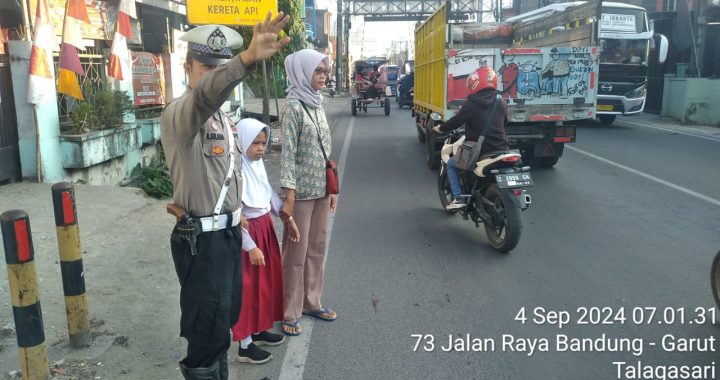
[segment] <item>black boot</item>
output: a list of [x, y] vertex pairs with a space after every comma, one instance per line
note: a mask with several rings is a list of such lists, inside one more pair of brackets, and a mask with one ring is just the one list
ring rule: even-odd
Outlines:
[[219, 371], [220, 379], [224, 380], [228, 380], [229, 374], [227, 353], [223, 352], [219, 358], [218, 360], [219, 366]]
[[179, 363], [181, 372], [185, 380], [227, 380], [227, 359], [225, 359], [225, 377], [221, 377], [220, 370], [220, 361], [216, 361], [209, 367], [188, 368], [181, 362]]

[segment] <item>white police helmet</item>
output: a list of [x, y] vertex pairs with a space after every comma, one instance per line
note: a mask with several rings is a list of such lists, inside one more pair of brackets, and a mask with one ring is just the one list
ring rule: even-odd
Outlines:
[[205, 64], [212, 65], [219, 65], [228, 61], [232, 56], [231, 49], [236, 49], [242, 46], [243, 40], [240, 34], [236, 31], [228, 27], [220, 25], [204, 25], [195, 28], [182, 35], [180, 39], [188, 42], [188, 51], [193, 59]]

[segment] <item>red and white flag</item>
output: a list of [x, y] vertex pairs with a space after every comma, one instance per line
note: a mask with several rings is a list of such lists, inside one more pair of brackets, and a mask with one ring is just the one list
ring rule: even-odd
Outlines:
[[33, 43], [30, 57], [29, 72], [28, 103], [38, 104], [57, 99], [54, 89], [54, 71], [52, 57], [52, 51], [57, 49], [54, 37], [47, 0], [37, 0], [36, 17], [34, 25]]
[[5, 51], [4, 44], [8, 42], [9, 29], [2, 29], [0, 26], [0, 54], [5, 54], [6, 52]]
[[131, 76], [131, 59], [129, 51], [127, 47], [127, 40], [132, 37], [130, 22], [130, 17], [137, 19], [134, 0], [120, 0], [118, 8], [117, 21], [111, 52], [110, 60], [108, 68], [108, 75], [122, 81], [125, 76]]
[[63, 93], [83, 101], [83, 95], [76, 75], [86, 75], [80, 62], [77, 49], [86, 50], [82, 40], [82, 22], [90, 24], [84, 0], [68, 0], [64, 25], [60, 55], [57, 88], [58, 93]]

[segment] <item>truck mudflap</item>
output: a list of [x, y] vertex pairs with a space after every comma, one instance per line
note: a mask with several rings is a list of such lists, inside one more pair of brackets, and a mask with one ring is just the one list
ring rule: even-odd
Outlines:
[[526, 124], [513, 125], [509, 125], [507, 129], [508, 139], [511, 149], [516, 149], [520, 150], [524, 163], [534, 167], [550, 167], [556, 164], [564, 151], [564, 144], [576, 142], [576, 127], [571, 125], [552, 125], [547, 123], [530, 125]]

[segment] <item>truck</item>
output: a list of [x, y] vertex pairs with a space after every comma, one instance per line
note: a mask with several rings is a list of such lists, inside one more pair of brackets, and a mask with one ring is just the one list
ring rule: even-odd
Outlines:
[[[598, 33], [598, 39], [601, 52], [598, 82], [597, 116], [603, 124], [613, 124], [617, 115], [633, 116], [643, 112], [646, 100], [648, 77], [649, 52], [651, 46], [658, 48], [657, 62], [662, 64], [667, 58], [669, 43], [665, 36], [654, 33], [653, 26], [648, 20], [646, 9], [639, 6], [617, 2], [602, 1]], [[569, 11], [576, 7], [584, 5], [586, 0], [550, 5], [506, 19], [510, 22], [531, 22]]]
[[540, 20], [499, 23], [472, 22], [468, 23], [454, 23], [450, 19], [450, 1], [444, 4], [415, 30], [415, 93], [413, 111], [418, 141], [425, 144], [425, 160], [430, 169], [439, 167], [439, 151], [444, 137], [433, 132], [432, 128], [453, 116], [467, 96], [466, 77], [483, 65], [492, 66], [499, 76], [498, 94], [508, 103], [509, 124], [506, 130], [511, 149], [519, 150], [525, 163], [533, 166], [550, 167], [556, 164], [563, 153], [564, 144], [576, 141], [576, 126], [579, 121], [595, 118], [598, 89], [599, 49], [596, 45], [597, 16], [600, 11], [600, 1], [590, 1], [567, 12], [559, 13]]

